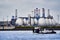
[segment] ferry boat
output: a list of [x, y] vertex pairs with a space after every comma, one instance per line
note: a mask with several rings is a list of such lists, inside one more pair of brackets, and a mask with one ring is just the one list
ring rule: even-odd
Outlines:
[[36, 27], [33, 29], [33, 33], [45, 34], [55, 34], [57, 33], [53, 30], [48, 30], [44, 29], [43, 31], [40, 27]]

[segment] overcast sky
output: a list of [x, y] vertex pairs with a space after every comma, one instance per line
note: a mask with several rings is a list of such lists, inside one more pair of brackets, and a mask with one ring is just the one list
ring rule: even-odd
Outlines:
[[[28, 14], [31, 14], [32, 15], [31, 11], [35, 9], [35, 8], [39, 8], [40, 9], [45, 8], [46, 11], [48, 10], [46, 9], [50, 9], [50, 14], [54, 16], [55, 18], [56, 19], [57, 19], [57, 15], [60, 15], [60, 0], [0, 0], [0, 21], [3, 20], [4, 17], [4, 20], [7, 20], [7, 15], [9, 20], [10, 20], [12, 15], [15, 15], [15, 9], [18, 9], [18, 17], [21, 16], [28, 16]], [[46, 12], [46, 13], [47, 13], [48, 12]]]

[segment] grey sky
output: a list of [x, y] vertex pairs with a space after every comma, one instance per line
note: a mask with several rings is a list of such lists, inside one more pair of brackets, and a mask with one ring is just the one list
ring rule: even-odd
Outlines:
[[[15, 15], [15, 9], [18, 9], [18, 16], [28, 16], [28, 14], [32, 14], [31, 11], [36, 8], [41, 8], [39, 9], [45, 8], [46, 10], [47, 11], [47, 9], [50, 9], [51, 15], [53, 15], [55, 18], [56, 20], [57, 18], [58, 13], [60, 16], [60, 0], [0, 0], [0, 21], [3, 20], [3, 16], [6, 21], [7, 17], [7, 15], [9, 20], [10, 20], [12, 15]], [[47, 12], [46, 12], [46, 13], [47, 13]]]

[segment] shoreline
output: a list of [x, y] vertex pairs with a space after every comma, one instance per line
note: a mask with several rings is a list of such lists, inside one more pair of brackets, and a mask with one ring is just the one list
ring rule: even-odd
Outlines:
[[[29, 31], [34, 29], [36, 27], [30, 26], [17, 26], [19, 27], [11, 26], [7, 26], [9, 27], [5, 26], [4, 27], [0, 26], [0, 31]], [[56, 26], [50, 27], [46, 27], [48, 26], [44, 27], [41, 27], [41, 29], [53, 30], [60, 30], [60, 26], [54, 27]]]

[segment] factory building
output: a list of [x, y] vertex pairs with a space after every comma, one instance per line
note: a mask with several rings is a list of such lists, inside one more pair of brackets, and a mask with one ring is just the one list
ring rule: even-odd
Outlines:
[[13, 15], [10, 23], [14, 26], [16, 21], [16, 20]]
[[[49, 25], [56, 25], [53, 23], [53, 21], [56, 23], [56, 22], [53, 20], [53, 16], [50, 15], [50, 10], [48, 9], [48, 16], [46, 17], [46, 15], [45, 15], [45, 9], [44, 8], [42, 8], [42, 17], [40, 16], [40, 13], [41, 12], [39, 8], [34, 9], [33, 13], [34, 13], [34, 16], [33, 17], [29, 14], [28, 17], [18, 17], [18, 18], [23, 19], [19, 21], [22, 21], [20, 23], [23, 23], [21, 25], [27, 26], [28, 24], [29, 26], [41, 26], [41, 24], [39, 23], [44, 22], [42, 23], [43, 25], [42, 26], [46, 26], [47, 25], [49, 26]], [[40, 21], [43, 18], [43, 21]], [[26, 20], [26, 22], [24, 20]], [[28, 22], [28, 23], [27, 23]]]
[[[33, 18], [29, 13], [28, 17], [17, 17], [17, 8], [15, 11], [15, 16], [12, 16], [11, 22], [10, 20], [9, 23], [10, 24], [14, 26], [18, 25], [18, 23], [16, 23], [18, 19], [21, 19], [19, 23], [21, 23], [21, 27], [22, 25], [25, 26], [44, 26], [48, 25], [49, 26], [50, 25], [55, 25], [57, 23], [54, 24], [53, 22], [53, 18], [54, 20], [53, 16], [50, 15], [50, 10], [48, 8], [48, 14], [47, 18], [45, 14], [45, 10], [46, 9], [42, 8], [42, 17], [40, 16], [40, 12], [41, 12], [39, 8], [35, 8], [33, 12], [34, 14]], [[0, 22], [0, 25], [6, 25], [8, 23], [6, 22]], [[42, 21], [41, 20], [40, 22], [41, 18], [45, 19]], [[41, 22], [43, 25], [40, 24]], [[46, 21], [46, 19], [47, 19], [47, 20]], [[42, 22], [43, 22], [44, 23], [42, 23]]]
[[[45, 10], [46, 9], [42, 8], [42, 17], [40, 15], [40, 11], [41, 12], [39, 8], [35, 8], [33, 12], [34, 14], [33, 18], [29, 13], [28, 17], [17, 17], [17, 8], [15, 11], [15, 16], [12, 16], [11, 23], [13, 25], [20, 25], [17, 23], [15, 22], [19, 19], [17, 18], [21, 19], [19, 23], [22, 23], [20, 24], [22, 27], [22, 25], [25, 26], [50, 26], [48, 25], [52, 26], [50, 25], [56, 25], [56, 23], [53, 19], [54, 19], [53, 16], [50, 15], [50, 10], [48, 8], [48, 12], [47, 10], [48, 14], [47, 18], [45, 14]], [[41, 18], [43, 18], [43, 21], [39, 21], [41, 20]], [[53, 23], [54, 21], [55, 23]], [[42, 24], [42, 22], [43, 22], [43, 23]]]
[[6, 22], [8, 21], [0, 21], [0, 26], [10, 26], [10, 21]]
[[14, 26], [17, 24], [15, 23], [17, 19], [17, 9], [15, 9], [15, 16], [12, 16], [11, 22], [10, 23]]

